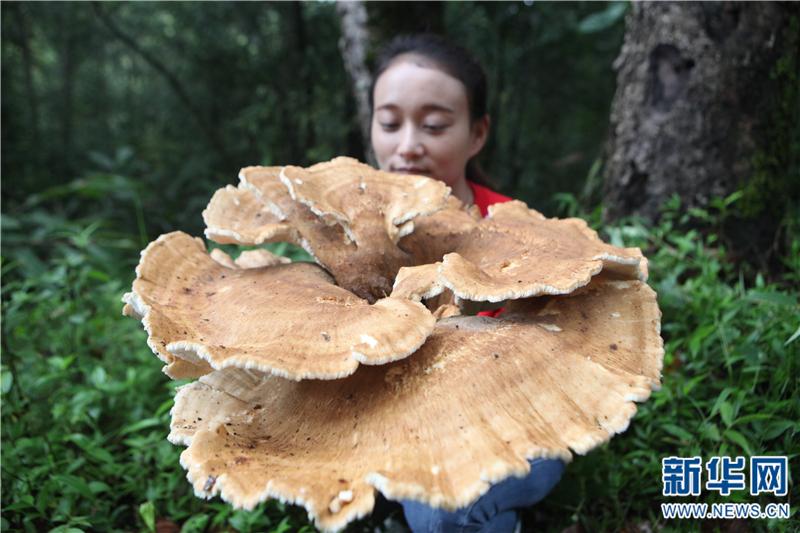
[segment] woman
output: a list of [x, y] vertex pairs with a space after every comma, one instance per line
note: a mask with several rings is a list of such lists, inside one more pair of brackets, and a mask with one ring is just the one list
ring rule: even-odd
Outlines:
[[[484, 146], [489, 132], [490, 120], [486, 110], [487, 90], [485, 73], [479, 64], [463, 49], [436, 35], [414, 35], [395, 38], [380, 55], [371, 93], [372, 112], [371, 141], [380, 168], [390, 172], [426, 175], [444, 182], [451, 187], [454, 195], [468, 205], [476, 204], [484, 217], [490, 204], [512, 200], [475, 182], [485, 181], [474, 159]], [[489, 491], [469, 506], [452, 512], [436, 509], [415, 501], [402, 502], [407, 521], [415, 532], [441, 532], [474, 531], [510, 532], [520, 528], [518, 509], [532, 505], [542, 499], [560, 479], [565, 464], [559, 460], [538, 459], [531, 462], [530, 474], [522, 478], [511, 478], [490, 487]]]
[[475, 182], [485, 181], [474, 159], [484, 146], [489, 132], [490, 120], [486, 110], [486, 79], [482, 68], [466, 51], [436, 36], [428, 35], [413, 35], [396, 38], [384, 50], [380, 57], [370, 93], [372, 108], [371, 140], [380, 168], [393, 172], [426, 175], [442, 181], [451, 187], [453, 194], [467, 204], [477, 204], [485, 217], [488, 204], [511, 200]]

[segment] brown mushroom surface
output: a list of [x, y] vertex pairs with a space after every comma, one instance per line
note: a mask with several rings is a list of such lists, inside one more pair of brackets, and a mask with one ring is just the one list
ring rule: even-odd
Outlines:
[[400, 248], [410, 254], [414, 259], [414, 265], [432, 264], [440, 261], [444, 255], [457, 249], [459, 245], [475, 231], [481, 218], [480, 212], [476, 206], [469, 208], [465, 207], [457, 198], [451, 196], [444, 208], [432, 214], [420, 217], [414, 220], [414, 231], [401, 239], [399, 243]]
[[338, 158], [306, 168], [287, 166], [281, 171], [281, 180], [288, 188], [292, 198], [308, 206], [319, 216], [326, 217], [341, 225], [355, 243], [364, 245], [375, 239], [387, 238], [394, 244], [404, 235], [413, 231], [413, 224], [409, 224], [414, 218], [436, 212], [446, 205], [450, 190], [443, 182], [428, 177], [399, 175], [377, 170], [348, 156]]
[[272, 259], [259, 251], [247, 255], [232, 268], [218, 252], [216, 260], [208, 254], [202, 241], [179, 232], [161, 236], [143, 251], [132, 292], [125, 296], [126, 313], [141, 319], [148, 333], [148, 344], [166, 364], [165, 372], [173, 378], [194, 377], [212, 370], [235, 366], [255, 369], [292, 379], [334, 379], [352, 374], [359, 364], [381, 364], [408, 356], [420, 347], [433, 328], [435, 319], [423, 305], [403, 299], [385, 298], [372, 304], [333, 284], [328, 274], [311, 263], [281, 264], [252, 269], [252, 262]]
[[389, 294], [398, 268], [412, 264], [412, 258], [397, 246], [397, 241], [414, 229], [413, 218], [433, 213], [447, 204], [449, 190], [443, 183], [421, 176], [398, 176], [376, 170], [351, 158], [341, 157], [305, 169], [298, 167], [247, 167], [241, 171], [239, 189], [229, 186], [216, 192], [204, 214], [207, 237], [220, 243], [259, 244], [264, 242], [285, 241], [301, 245], [323, 266], [330, 271], [339, 285], [372, 302]]
[[236, 507], [250, 508], [269, 497], [304, 505], [321, 529], [336, 530], [373, 510], [375, 489], [392, 499], [413, 499], [450, 509], [466, 505], [488, 489], [491, 483], [529, 471], [528, 459], [539, 457], [571, 458], [572, 452], [583, 454], [625, 429], [636, 410], [633, 401], [644, 401], [659, 384], [663, 348], [660, 336], [660, 314], [653, 291], [642, 282], [600, 276], [574, 295], [535, 299], [497, 319], [458, 316], [441, 320], [423, 347], [409, 358], [379, 367], [362, 367], [353, 375], [340, 380], [295, 382], [240, 369], [227, 369], [214, 372], [179, 390], [172, 414], [170, 441], [189, 445], [180, 458], [198, 495], [219, 495]]
[[[395, 295], [415, 299], [432, 297], [447, 288], [458, 298], [464, 300], [496, 302], [542, 295], [567, 294], [588, 283], [592, 277], [604, 270], [616, 272], [631, 279], [647, 280], [646, 260], [638, 248], [621, 248], [606, 244], [580, 219], [549, 219], [517, 200], [491, 206], [487, 219], [473, 222], [461, 214], [456, 226], [461, 230], [442, 236], [443, 231], [432, 229], [420, 235], [410, 235], [400, 246], [413, 250], [430, 248], [429, 241], [448, 241], [449, 252], [439, 262], [402, 269], [395, 282]], [[443, 211], [430, 217], [442, 220], [447, 216], [455, 218], [457, 211]]]
[[214, 194], [208, 206], [202, 214], [207, 227], [205, 231], [206, 237], [221, 244], [259, 245], [263, 243], [281, 241], [294, 242], [298, 239], [294, 228], [280, 219], [270, 211], [265, 203], [249, 190], [228, 185]]

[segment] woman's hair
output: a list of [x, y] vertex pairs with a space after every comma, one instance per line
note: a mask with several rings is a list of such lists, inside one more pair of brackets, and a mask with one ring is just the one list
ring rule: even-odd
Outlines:
[[[370, 109], [374, 109], [374, 91], [377, 80], [392, 64], [399, 55], [414, 54], [428, 59], [439, 69], [462, 82], [466, 91], [471, 122], [482, 119], [487, 113], [487, 84], [485, 72], [481, 66], [467, 50], [438, 35], [432, 34], [412, 34], [397, 36], [385, 46], [378, 55], [369, 95]], [[491, 186], [489, 180], [473, 157], [467, 164], [466, 177], [472, 181]]]

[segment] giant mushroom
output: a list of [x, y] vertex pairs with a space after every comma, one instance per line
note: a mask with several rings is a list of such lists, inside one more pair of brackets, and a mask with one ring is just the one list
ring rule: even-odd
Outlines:
[[[165, 362], [169, 377], [199, 378], [179, 389], [172, 412], [169, 441], [187, 446], [180, 459], [198, 496], [219, 496], [238, 508], [250, 508], [270, 497], [304, 506], [319, 528], [336, 531], [373, 510], [376, 490], [390, 499], [412, 499], [449, 509], [465, 506], [503, 478], [528, 473], [530, 458], [582, 455], [626, 429], [637, 408], [660, 383], [663, 348], [656, 295], [647, 285], [646, 260], [638, 249], [622, 249], [604, 243], [581, 221], [548, 219], [519, 202], [495, 206], [485, 220], [460, 204], [441, 184], [423, 177], [389, 175], [345, 157], [310, 167], [248, 167], [241, 172], [239, 186], [218, 190], [205, 212], [206, 236], [218, 242], [254, 245], [282, 240], [300, 244], [318, 263], [287, 264], [260, 249], [234, 259], [217, 250], [209, 254], [202, 241], [178, 232], [160, 237], [143, 252], [131, 293], [125, 295], [125, 313], [143, 320], [151, 349]], [[506, 311], [495, 318], [467, 315], [468, 302], [502, 302]]]

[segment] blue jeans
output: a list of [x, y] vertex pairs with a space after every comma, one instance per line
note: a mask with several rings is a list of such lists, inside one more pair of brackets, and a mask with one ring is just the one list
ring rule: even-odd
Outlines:
[[530, 473], [524, 477], [512, 477], [490, 487], [486, 493], [466, 507], [452, 511], [432, 507], [420, 502], [408, 500], [401, 501], [407, 522], [414, 533], [462, 533], [470, 532], [493, 533], [510, 533], [514, 531], [518, 520], [517, 510], [535, 504], [544, 498], [561, 478], [565, 465], [560, 459], [539, 459], [531, 461]]

